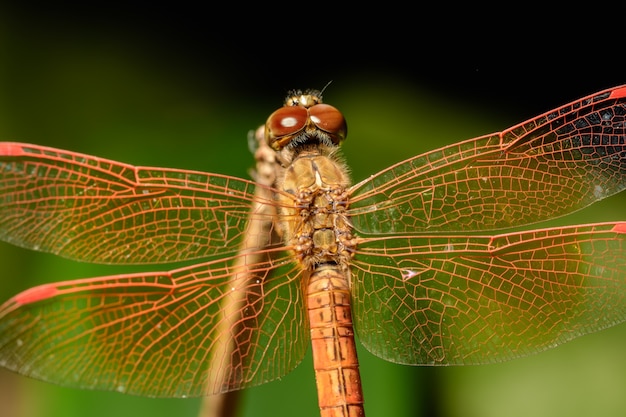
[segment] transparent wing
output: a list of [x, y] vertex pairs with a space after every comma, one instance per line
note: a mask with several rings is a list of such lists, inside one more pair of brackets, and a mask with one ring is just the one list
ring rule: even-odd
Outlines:
[[35, 378], [80, 388], [111, 390], [147, 396], [185, 397], [219, 393], [260, 384], [284, 376], [301, 361], [309, 342], [299, 271], [288, 253], [275, 249], [259, 253], [265, 260], [251, 263], [247, 259], [259, 259], [255, 253], [248, 254], [162, 273], [129, 274], [48, 284], [24, 291], [0, 306], [0, 358], [4, 367]]
[[390, 361], [407, 364], [481, 364], [503, 361], [541, 351], [585, 334], [626, 321], [626, 223], [611, 223], [539, 230], [488, 237], [453, 236], [394, 237], [365, 239], [359, 246], [353, 265], [352, 288], [355, 326], [360, 340], [374, 354]]
[[[244, 237], [254, 196], [255, 183], [234, 177], [197, 172], [159, 168], [136, 167], [96, 157], [40, 146], [16, 143], [0, 143], [0, 239], [27, 248], [57, 254], [71, 259], [101, 263], [161, 263], [234, 253]], [[276, 204], [269, 199], [265, 204]], [[267, 215], [256, 212], [257, 217]]]
[[502, 132], [451, 145], [407, 160], [390, 167], [353, 187], [350, 214], [356, 230], [363, 234], [379, 234], [452, 231], [456, 232], [508, 228], [558, 217], [577, 210], [626, 188], [626, 85], [592, 95], [549, 112]]

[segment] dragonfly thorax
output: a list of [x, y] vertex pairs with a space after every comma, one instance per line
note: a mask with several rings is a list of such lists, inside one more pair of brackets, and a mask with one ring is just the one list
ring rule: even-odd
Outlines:
[[347, 187], [351, 184], [346, 169], [341, 162], [331, 155], [323, 155], [320, 151], [308, 150], [297, 156], [284, 171], [279, 183], [281, 189], [293, 197], [282, 197], [282, 224], [287, 242], [293, 246], [299, 260], [305, 269], [311, 269], [320, 264], [330, 264], [347, 265], [354, 249], [351, 224], [347, 216], [348, 200]]

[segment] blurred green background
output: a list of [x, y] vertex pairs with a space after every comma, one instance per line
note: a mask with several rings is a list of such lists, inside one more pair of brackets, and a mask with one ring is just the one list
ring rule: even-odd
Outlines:
[[[560, 45], [544, 57], [538, 55], [536, 46], [507, 43], [504, 52], [494, 48], [495, 33], [460, 30], [447, 44], [443, 32], [421, 32], [394, 17], [394, 30], [381, 35], [375, 28], [376, 19], [383, 19], [385, 13], [353, 19], [348, 16], [321, 21], [285, 15], [270, 23], [259, 15], [224, 14], [208, 16], [200, 9], [172, 6], [108, 9], [85, 5], [69, 10], [2, 5], [0, 11], [0, 139], [52, 146], [135, 164], [202, 170], [245, 177], [253, 162], [246, 143], [246, 133], [264, 122], [290, 88], [321, 88], [332, 80], [324, 99], [343, 111], [349, 123], [349, 136], [343, 150], [356, 182], [392, 163], [445, 144], [500, 130], [574, 99], [626, 81], [623, 71], [605, 59], [586, 66], [577, 45]], [[532, 357], [491, 366], [438, 368], [408, 367], [386, 363], [361, 349], [360, 357], [368, 416], [461, 416], [466, 417], [623, 415], [626, 405], [626, 326], [619, 326]], [[112, 393], [80, 391], [34, 381], [0, 369], [0, 417], [197, 416], [200, 400], [147, 399]], [[37, 283], [124, 272], [124, 268], [76, 263], [0, 243], [0, 293], [2, 300]], [[301, 366], [281, 380], [244, 391], [240, 416], [318, 416], [311, 358], [308, 354]], [[625, 196], [616, 196], [555, 223], [561, 224], [626, 219]]]

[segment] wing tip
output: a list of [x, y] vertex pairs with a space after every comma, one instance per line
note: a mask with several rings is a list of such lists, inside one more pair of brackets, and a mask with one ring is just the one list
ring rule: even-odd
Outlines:
[[53, 297], [59, 292], [56, 286], [52, 284], [45, 284], [43, 285], [37, 286], [26, 290], [14, 296], [13, 300], [17, 303], [21, 305], [29, 304]]
[[11, 142], [0, 142], [0, 155], [7, 156], [17, 156], [22, 155], [25, 153], [22, 145], [17, 143]]
[[610, 98], [621, 98], [626, 97], [626, 85], [618, 87], [611, 91]]
[[612, 229], [613, 232], [620, 233], [626, 233], [626, 222], [622, 222], [614, 225], [614, 226]]

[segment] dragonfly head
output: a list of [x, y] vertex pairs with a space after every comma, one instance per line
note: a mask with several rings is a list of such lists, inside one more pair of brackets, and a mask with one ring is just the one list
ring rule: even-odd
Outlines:
[[265, 136], [270, 146], [277, 151], [287, 147], [295, 148], [307, 144], [321, 144], [333, 147], [339, 146], [347, 135], [347, 123], [339, 110], [332, 106], [322, 103], [321, 93], [316, 90], [308, 90], [304, 92], [298, 91], [290, 92], [285, 101], [285, 105], [270, 115], [265, 126]]

